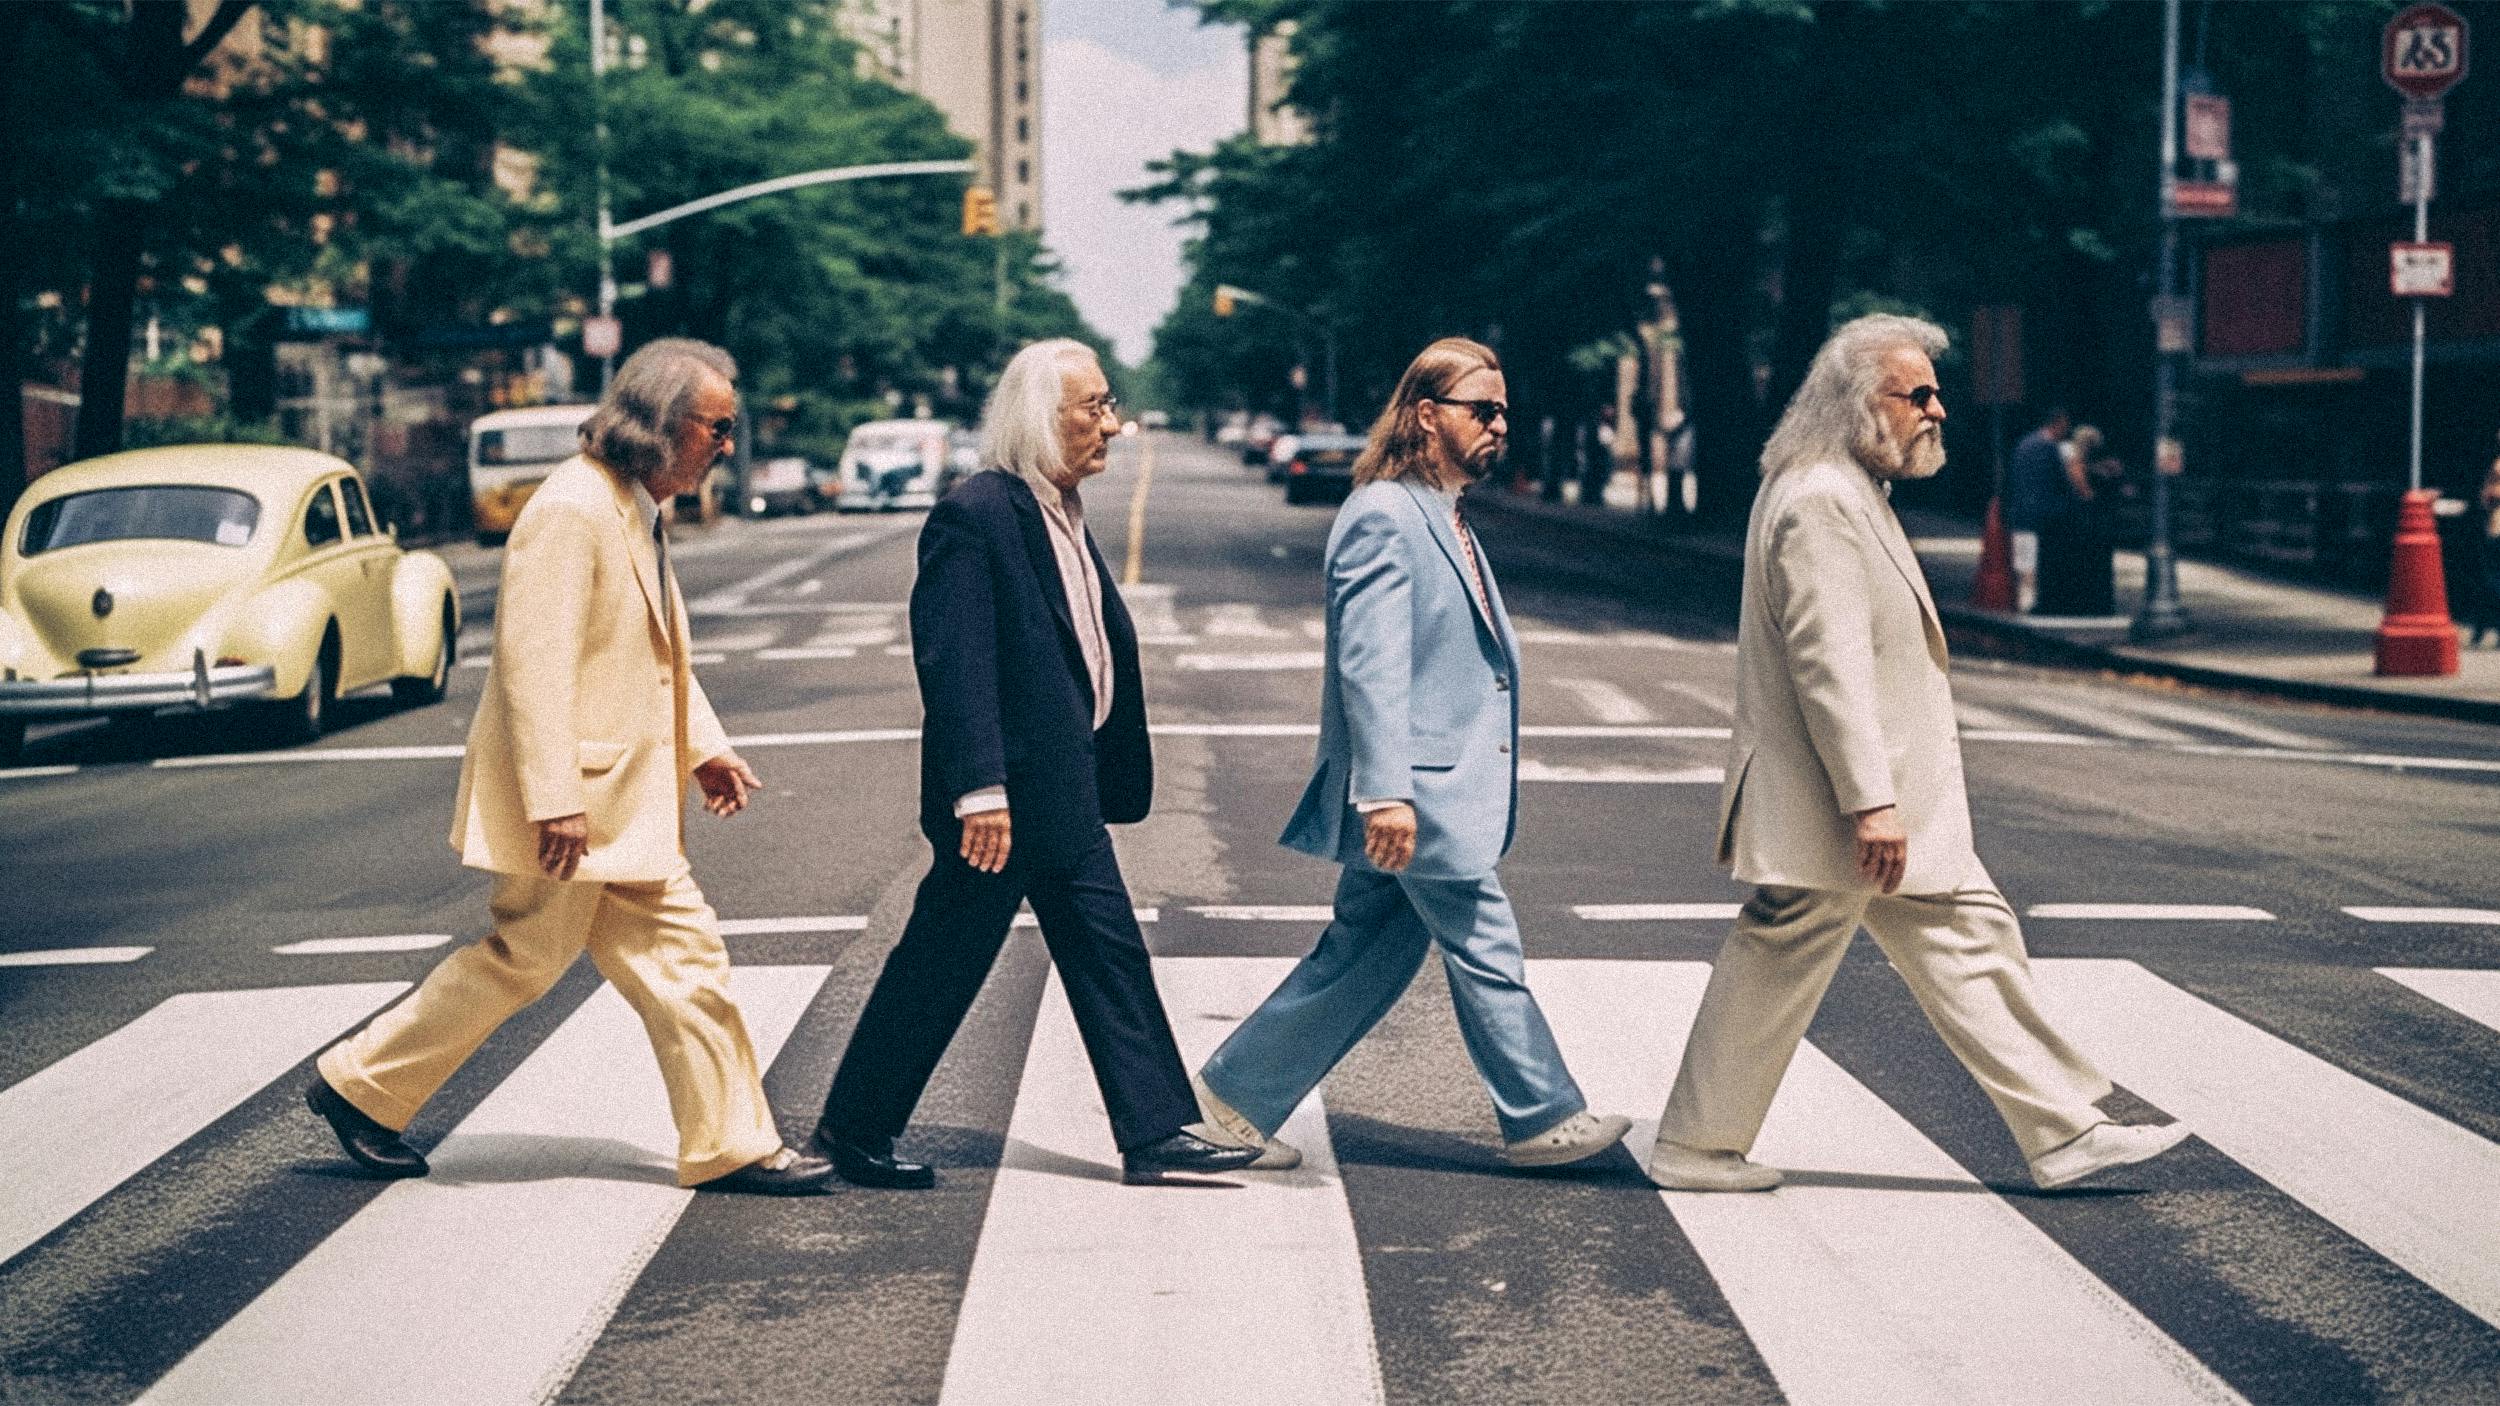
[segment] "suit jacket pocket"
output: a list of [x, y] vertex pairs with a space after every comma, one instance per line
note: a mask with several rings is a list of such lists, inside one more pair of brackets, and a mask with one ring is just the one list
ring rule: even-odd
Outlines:
[[628, 749], [625, 743], [582, 739], [577, 746], [579, 770], [587, 774], [599, 774], [611, 770], [624, 756]]
[[1459, 733], [1417, 733], [1412, 735], [1410, 756], [1412, 768], [1420, 770], [1441, 770], [1453, 768], [1461, 761], [1466, 737]]

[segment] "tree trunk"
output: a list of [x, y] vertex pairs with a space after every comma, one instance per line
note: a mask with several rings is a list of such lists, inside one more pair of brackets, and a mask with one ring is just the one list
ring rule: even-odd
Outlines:
[[100, 207], [92, 248], [86, 322], [87, 332], [80, 382], [81, 395], [73, 453], [82, 460], [121, 449], [135, 297], [150, 207], [133, 201], [108, 201]]
[[1831, 318], [1848, 218], [1847, 172], [1816, 160], [1801, 168], [1787, 198], [1787, 228], [1781, 278], [1781, 301], [1774, 338], [1765, 409], [1771, 416], [1780, 413], [1799, 387], [1814, 356], [1831, 332]]

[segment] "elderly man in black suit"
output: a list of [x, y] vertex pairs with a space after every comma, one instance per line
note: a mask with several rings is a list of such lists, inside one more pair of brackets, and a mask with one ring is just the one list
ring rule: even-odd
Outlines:
[[922, 1188], [935, 1184], [931, 1168], [897, 1159], [892, 1146], [997, 956], [1020, 903], [1030, 901], [1095, 1071], [1129, 1184], [1151, 1184], [1169, 1172], [1219, 1172], [1248, 1165], [1259, 1153], [1197, 1136], [1198, 1107], [1152, 978], [1149, 957], [1105, 826], [1142, 820], [1151, 806], [1152, 766], [1135, 632], [1085, 522], [1078, 484], [1106, 467], [1117, 407], [1094, 354], [1079, 342], [1058, 339], [1027, 346], [1010, 361], [984, 412], [983, 471], [934, 508], [922, 532], [911, 611], [915, 663], [926, 716], [922, 740], [922, 827], [937, 852], [908, 922], [863, 1011], [833, 1081], [815, 1138], [846, 1180], [865, 1187]]

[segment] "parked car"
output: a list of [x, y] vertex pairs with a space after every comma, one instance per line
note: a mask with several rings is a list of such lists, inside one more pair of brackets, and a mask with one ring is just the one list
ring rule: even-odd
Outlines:
[[28, 721], [246, 706], [263, 716], [279, 741], [302, 742], [320, 737], [341, 694], [386, 683], [404, 704], [439, 702], [446, 690], [460, 623], [458, 594], [446, 564], [431, 552], [402, 550], [393, 531], [375, 521], [360, 477], [345, 461], [307, 449], [274, 446], [192, 445], [135, 450], [64, 466], [33, 482], [10, 515], [0, 545], [0, 765], [18, 759]]
[[1138, 422], [1142, 428], [1150, 430], [1167, 430], [1171, 424], [1171, 418], [1168, 412], [1160, 409], [1149, 409], [1139, 415]]
[[947, 462], [937, 494], [942, 498], [964, 479], [984, 468], [980, 457], [978, 432], [959, 427], [948, 434]]
[[1310, 433], [1299, 435], [1284, 472], [1285, 495], [1287, 503], [1334, 502], [1342, 500], [1352, 488], [1354, 463], [1368, 443], [1365, 436], [1342, 433]]
[[1265, 460], [1267, 482], [1280, 483], [1285, 480], [1287, 466], [1298, 448], [1301, 437], [1295, 433], [1278, 434], [1270, 444]]
[[750, 516], [761, 517], [784, 513], [807, 514], [817, 506], [809, 461], [797, 455], [754, 459], [747, 468], [739, 496], [742, 510]]
[[837, 470], [838, 507], [844, 511], [875, 510], [933, 506], [949, 458], [948, 437], [955, 427], [948, 422], [934, 419], [868, 421], [850, 431]]
[[489, 412], [472, 423], [469, 434], [469, 473], [474, 531], [481, 546], [502, 544], [519, 512], [541, 481], [557, 466], [580, 452], [579, 429], [595, 408], [589, 404], [526, 407]]
[[1241, 443], [1243, 462], [1248, 465], [1261, 465], [1267, 462], [1269, 452], [1275, 440], [1283, 431], [1282, 423], [1275, 416], [1263, 414], [1252, 418], [1247, 424]]

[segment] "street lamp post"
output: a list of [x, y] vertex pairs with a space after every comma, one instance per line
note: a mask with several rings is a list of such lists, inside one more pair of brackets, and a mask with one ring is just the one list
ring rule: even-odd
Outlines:
[[2178, 284], [2178, 215], [2173, 192], [2178, 161], [2179, 55], [2180, 0], [2165, 0], [2162, 110], [2160, 128], [2160, 219], [2158, 327], [2150, 537], [2145, 552], [2145, 583], [2141, 607], [2129, 631], [2138, 642], [2178, 636], [2193, 627], [2179, 600], [2176, 561], [2171, 539], [2171, 480], [2175, 473], [2177, 394], [2181, 358], [2184, 354]]

